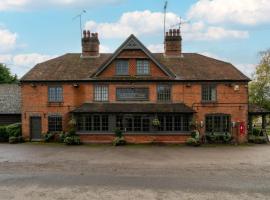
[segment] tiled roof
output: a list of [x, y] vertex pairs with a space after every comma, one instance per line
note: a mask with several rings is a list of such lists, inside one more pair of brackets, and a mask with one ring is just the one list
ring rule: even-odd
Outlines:
[[[233, 81], [249, 81], [249, 78], [242, 73], [231, 64], [226, 62], [221, 61], [198, 54], [194, 53], [184, 53], [182, 57], [166, 57], [161, 53], [154, 53], [153, 55], [161, 64], [165, 66], [176, 75], [175, 80], [190, 81], [224, 81], [228, 80]], [[100, 54], [100, 57], [94, 58], [81, 58], [81, 54], [77, 53], [78, 54], [66, 54], [57, 58], [38, 64], [23, 77], [22, 77], [21, 81], [67, 81], [92, 80], [95, 78], [91, 78], [102, 65], [104, 63], [111, 58], [112, 54]], [[155, 77], [138, 77], [136, 78], [132, 77], [130, 78], [123, 78], [130, 80], [155, 80]], [[119, 78], [111, 78], [115, 80]]]
[[249, 104], [249, 113], [252, 114], [270, 114], [270, 110], [268, 110], [258, 105], [254, 104]]
[[0, 114], [20, 114], [21, 112], [21, 87], [16, 84], [0, 84]]

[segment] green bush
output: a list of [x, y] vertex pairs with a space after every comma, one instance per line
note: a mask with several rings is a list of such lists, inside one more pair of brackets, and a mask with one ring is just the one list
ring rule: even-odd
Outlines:
[[0, 126], [0, 142], [8, 142], [9, 135], [7, 131], [7, 128], [4, 126]]
[[44, 141], [47, 142], [51, 142], [55, 140], [55, 137], [56, 133], [49, 132], [45, 134], [44, 137]]
[[221, 132], [223, 133], [215, 132], [211, 132], [213, 133], [208, 133], [206, 134], [206, 138], [209, 143], [218, 143], [222, 142], [223, 143], [229, 143], [232, 139], [232, 135], [228, 132]]
[[252, 134], [255, 136], [260, 136], [261, 130], [257, 128], [253, 128], [252, 130]]
[[69, 136], [65, 137], [64, 142], [66, 145], [77, 145], [81, 144], [80, 139], [81, 138], [77, 135], [72, 135], [74, 136]]
[[200, 142], [194, 138], [192, 137], [191, 137], [187, 139], [186, 144], [190, 146], [200, 146]]
[[126, 139], [125, 141], [124, 137], [116, 137], [113, 142], [113, 145], [116, 146], [122, 146], [126, 144]]
[[66, 137], [66, 134], [63, 132], [61, 132], [58, 136], [58, 141], [62, 143], [63, 143]]
[[114, 131], [116, 137], [121, 138], [123, 137], [123, 133], [120, 128], [116, 128]]
[[11, 137], [18, 137], [22, 135], [21, 127], [21, 123], [17, 123], [9, 125], [6, 127], [7, 132], [10, 138]]

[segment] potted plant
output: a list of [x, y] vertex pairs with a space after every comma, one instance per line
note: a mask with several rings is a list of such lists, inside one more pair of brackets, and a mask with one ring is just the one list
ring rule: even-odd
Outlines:
[[114, 131], [115, 135], [115, 140], [114, 138], [113, 145], [116, 146], [121, 146], [126, 144], [126, 141], [123, 135], [123, 133], [121, 129], [120, 128], [116, 128]]
[[154, 118], [152, 121], [152, 125], [156, 131], [160, 126], [160, 122], [158, 118]]

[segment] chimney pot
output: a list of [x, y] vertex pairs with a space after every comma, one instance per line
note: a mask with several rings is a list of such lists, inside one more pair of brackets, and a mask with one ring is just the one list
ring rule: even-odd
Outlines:
[[172, 36], [172, 29], [170, 29], [169, 32], [169, 36]]
[[99, 55], [99, 47], [100, 43], [98, 38], [98, 34], [96, 33], [92, 33], [88, 30], [84, 30], [83, 33], [84, 38], [82, 40], [82, 57], [98, 57]]
[[180, 29], [177, 29], [177, 36], [180, 36]]
[[173, 36], [176, 36], [176, 29], [173, 29]]
[[169, 29], [169, 32], [166, 32], [164, 48], [165, 48], [165, 54], [166, 56], [177, 57], [181, 57], [182, 51], [182, 38], [180, 34], [180, 30], [178, 29]]

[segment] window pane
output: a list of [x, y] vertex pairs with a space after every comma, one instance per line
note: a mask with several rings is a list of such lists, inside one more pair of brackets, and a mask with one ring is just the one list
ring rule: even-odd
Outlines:
[[216, 86], [214, 85], [203, 85], [202, 88], [202, 100], [205, 101], [216, 101]]
[[135, 116], [134, 119], [134, 131], [141, 131], [141, 117], [139, 116]]
[[157, 88], [157, 97], [158, 101], [170, 101], [171, 99], [171, 87], [167, 85], [158, 85]]
[[48, 118], [48, 130], [51, 131], [62, 131], [62, 116], [54, 115], [50, 116]]
[[96, 115], [95, 115], [93, 119], [94, 120], [93, 123], [93, 130], [96, 131], [100, 131], [100, 116]]
[[108, 115], [103, 115], [102, 118], [102, 131], [108, 131], [109, 123]]
[[98, 85], [96, 87], [95, 85], [94, 97], [95, 101], [108, 101], [108, 86]]
[[140, 75], [148, 75], [150, 70], [149, 69], [149, 61], [147, 60], [137, 60], [137, 74]]
[[230, 116], [228, 115], [210, 115], [206, 116], [206, 122], [205, 120], [206, 126], [206, 132], [229, 132], [230, 130]]
[[149, 118], [143, 118], [142, 122], [143, 124], [142, 123], [143, 131], [149, 131], [150, 129], [150, 122]]
[[61, 86], [50, 86], [48, 90], [48, 94], [49, 92], [48, 96], [49, 102], [62, 102], [63, 100], [63, 90]]
[[183, 130], [182, 123], [182, 116], [178, 115], [180, 116], [175, 116], [174, 123], [174, 130], [177, 131], [182, 131]]
[[116, 63], [116, 75], [127, 75], [129, 74], [128, 69], [128, 61], [126, 60], [118, 60]]
[[91, 131], [92, 129], [92, 117], [88, 115], [84, 117], [85, 124], [84, 125], [84, 130], [87, 131]]
[[173, 121], [171, 120], [173, 120], [172, 117], [173, 116], [166, 116], [166, 131], [172, 131], [173, 129]]

